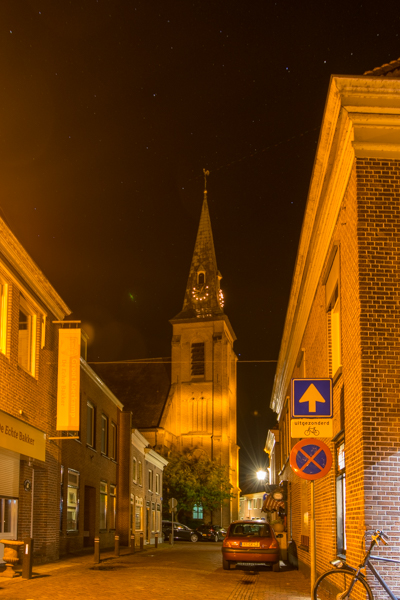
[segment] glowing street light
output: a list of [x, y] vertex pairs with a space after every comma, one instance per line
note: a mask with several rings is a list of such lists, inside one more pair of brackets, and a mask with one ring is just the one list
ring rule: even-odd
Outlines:
[[258, 481], [265, 481], [267, 474], [265, 471], [261, 470], [260, 470], [256, 473]]

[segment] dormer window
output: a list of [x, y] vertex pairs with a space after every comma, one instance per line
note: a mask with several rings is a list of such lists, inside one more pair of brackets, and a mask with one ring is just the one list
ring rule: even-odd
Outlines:
[[204, 285], [205, 283], [205, 272], [198, 272], [198, 285]]

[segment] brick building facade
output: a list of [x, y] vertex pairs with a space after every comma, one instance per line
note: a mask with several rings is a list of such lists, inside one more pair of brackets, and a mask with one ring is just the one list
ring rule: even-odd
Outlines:
[[[350, 564], [357, 565], [366, 530], [380, 527], [389, 534], [392, 548], [381, 549], [380, 554], [395, 554], [399, 539], [397, 514], [399, 509], [398, 486], [400, 431], [399, 393], [400, 331], [399, 293], [400, 285], [399, 249], [400, 223], [400, 84], [397, 62], [361, 77], [332, 77], [326, 105], [305, 214], [271, 403], [278, 419], [279, 430], [269, 431], [266, 448], [271, 457], [271, 469], [277, 480], [289, 480], [288, 524], [289, 532], [297, 547], [299, 566], [306, 573], [310, 573], [310, 483], [295, 476], [289, 465], [289, 454], [296, 441], [290, 434], [290, 384], [292, 378], [332, 378], [334, 414], [333, 437], [324, 440], [330, 447], [334, 460], [333, 467], [325, 477], [315, 482], [316, 566], [317, 575], [328, 568], [330, 559], [345, 554]], [[392, 569], [378, 566], [398, 593], [400, 588]]]

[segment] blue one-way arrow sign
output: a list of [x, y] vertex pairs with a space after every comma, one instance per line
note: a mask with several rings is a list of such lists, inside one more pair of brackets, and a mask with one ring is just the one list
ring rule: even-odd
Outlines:
[[292, 417], [325, 418], [333, 417], [332, 386], [332, 379], [292, 379]]

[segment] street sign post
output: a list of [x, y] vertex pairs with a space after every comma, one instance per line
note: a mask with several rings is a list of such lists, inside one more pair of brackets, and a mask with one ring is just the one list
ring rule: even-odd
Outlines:
[[177, 506], [177, 501], [175, 498], [171, 498], [168, 500], [168, 504], [171, 514], [172, 514], [171, 521], [171, 528], [172, 530], [170, 535], [170, 539], [169, 541], [172, 546], [174, 543], [174, 513]]
[[291, 437], [296, 438], [312, 437], [313, 438], [321, 437], [326, 438], [331, 438], [333, 434], [333, 418], [332, 379], [292, 379], [291, 408]]
[[325, 443], [318, 439], [303, 439], [293, 446], [290, 456], [290, 465], [296, 475], [302, 478], [310, 481], [311, 491], [310, 529], [311, 583], [311, 589], [312, 591], [316, 578], [316, 547], [315, 524], [314, 491], [314, 481], [324, 477], [329, 471], [332, 465], [332, 455], [329, 448]]

